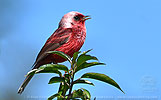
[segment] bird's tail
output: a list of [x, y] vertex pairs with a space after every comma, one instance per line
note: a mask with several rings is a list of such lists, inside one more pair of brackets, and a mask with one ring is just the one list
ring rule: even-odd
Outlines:
[[34, 75], [30, 75], [28, 76], [27, 76], [23, 83], [21, 85], [18, 90], [18, 94], [21, 94], [24, 90], [27, 85], [33, 76]]

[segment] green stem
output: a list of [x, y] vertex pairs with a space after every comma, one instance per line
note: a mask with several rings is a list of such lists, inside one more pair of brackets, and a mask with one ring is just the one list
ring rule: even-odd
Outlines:
[[73, 84], [74, 78], [74, 74], [72, 74], [71, 78], [71, 82], [69, 90], [68, 99], [66, 100], [70, 100], [72, 92]]
[[69, 91], [68, 99], [66, 100], [70, 100], [72, 91], [73, 84], [71, 84], [71, 86], [69, 87], [71, 87]]
[[71, 82], [69, 90], [69, 92], [67, 100], [70, 100], [72, 92], [73, 84], [74, 80], [75, 68], [75, 64], [73, 65], [74, 64], [71, 65], [72, 71], [71, 78]]

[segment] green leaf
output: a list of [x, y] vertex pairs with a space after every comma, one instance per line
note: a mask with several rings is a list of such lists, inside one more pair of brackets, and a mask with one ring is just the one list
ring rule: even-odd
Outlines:
[[56, 70], [44, 69], [45, 70], [41, 69], [39, 70], [38, 71], [37, 69], [36, 74], [39, 73], [54, 73], [60, 75], [58, 76], [62, 76], [62, 73], [60, 71]]
[[62, 77], [52, 77], [49, 81], [48, 85], [49, 84], [61, 82], [64, 82], [66, 80]]
[[83, 98], [83, 91], [80, 89], [76, 90], [74, 90], [72, 94], [72, 99], [75, 98]]
[[52, 100], [56, 97], [61, 96], [59, 93], [57, 93], [53, 95], [48, 98], [48, 100]]
[[99, 60], [95, 57], [90, 55], [85, 55], [83, 54], [79, 56], [77, 60], [77, 67], [78, 67], [85, 62], [89, 60]]
[[94, 49], [90, 49], [90, 50], [85, 51], [81, 54], [86, 54]]
[[109, 84], [113, 86], [114, 86], [120, 90], [124, 93], [123, 91], [117, 83], [112, 79], [104, 74], [96, 73], [85, 73], [85, 74], [80, 77], [83, 78], [89, 78], [101, 81]]
[[62, 57], [67, 60], [71, 63], [72, 63], [71, 58], [71, 57], [64, 53], [60, 51], [49, 51], [48, 53], [56, 54]]
[[81, 88], [82, 89], [74, 90], [72, 94], [72, 99], [82, 98], [80, 99], [84, 100], [90, 100], [91, 96], [88, 90]]
[[38, 73], [55, 73], [60, 75], [58, 76], [62, 76], [62, 74], [57, 68], [49, 66], [45, 67], [47, 65], [43, 65], [45, 66], [41, 66], [35, 73], [37, 74]]
[[58, 70], [62, 70], [68, 72], [68, 68], [64, 65], [58, 64], [47, 64], [42, 66], [38, 69], [45, 69]]
[[79, 50], [77, 53], [76, 51], [73, 55], [72, 63], [74, 64], [77, 58], [79, 53], [81, 52]]
[[79, 66], [77, 66], [75, 72], [76, 72], [82, 69], [90, 67], [97, 65], [106, 65], [103, 63], [95, 62], [91, 62], [89, 63], [85, 62]]
[[93, 85], [93, 86], [95, 85], [91, 82], [87, 80], [81, 79], [77, 79], [79, 80], [75, 80], [73, 83], [73, 84], [77, 84], [81, 83], [82, 84], [86, 84]]
[[83, 97], [87, 99], [85, 100], [90, 100], [91, 98], [90, 92], [87, 90], [83, 88], [80, 89], [83, 89], [83, 93], [85, 97]]

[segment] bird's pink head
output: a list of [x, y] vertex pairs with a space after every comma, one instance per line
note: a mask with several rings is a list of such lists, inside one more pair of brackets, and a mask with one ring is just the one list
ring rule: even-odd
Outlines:
[[85, 27], [85, 21], [92, 18], [89, 17], [91, 16], [86, 16], [78, 12], [74, 11], [70, 12], [64, 15], [59, 23], [59, 27], [72, 28], [74, 26], [79, 26], [77, 25]]

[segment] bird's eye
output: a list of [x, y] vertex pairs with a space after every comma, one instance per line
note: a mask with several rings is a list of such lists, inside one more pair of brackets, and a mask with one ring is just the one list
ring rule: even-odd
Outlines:
[[74, 16], [74, 20], [79, 21], [80, 19], [80, 17], [78, 16]]

